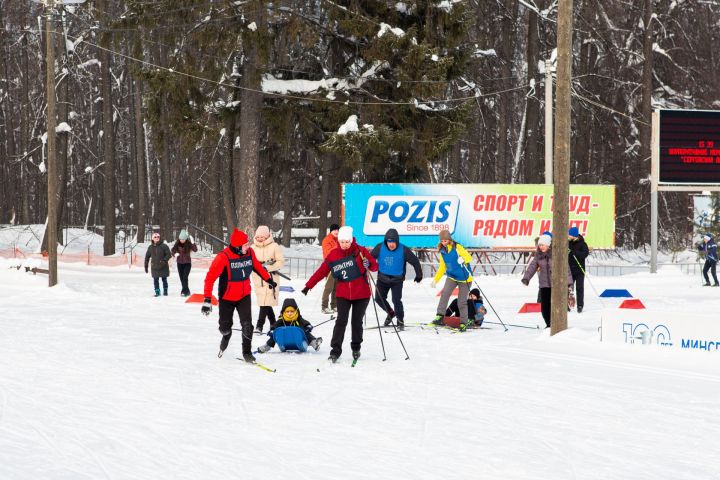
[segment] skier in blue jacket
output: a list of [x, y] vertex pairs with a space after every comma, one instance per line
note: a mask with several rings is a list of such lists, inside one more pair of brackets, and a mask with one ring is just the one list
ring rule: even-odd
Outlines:
[[716, 267], [718, 259], [717, 254], [717, 245], [710, 234], [705, 234], [703, 237], [703, 243], [698, 245], [698, 250], [706, 253], [706, 258], [703, 270], [703, 275], [705, 279], [703, 286], [711, 286], [708, 276], [708, 271], [711, 272], [715, 283], [712, 286], [716, 287], [720, 286], [716, 273]]
[[[406, 264], [410, 263], [415, 271], [415, 282], [420, 283], [423, 277], [420, 262], [411, 249], [400, 243], [399, 235], [396, 229], [391, 228], [386, 233], [383, 242], [378, 244], [371, 252], [372, 257], [377, 259], [379, 267], [375, 301], [387, 315], [384, 325], [387, 326], [391, 325], [393, 317], [397, 318], [397, 329], [404, 330], [404, 310], [402, 300], [402, 292], [406, 271]], [[392, 292], [393, 309], [389, 305], [387, 299], [388, 291]]]

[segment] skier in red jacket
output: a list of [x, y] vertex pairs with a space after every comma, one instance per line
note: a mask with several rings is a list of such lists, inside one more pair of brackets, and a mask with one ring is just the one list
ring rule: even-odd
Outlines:
[[242, 329], [242, 344], [243, 360], [254, 363], [255, 359], [251, 352], [251, 343], [253, 331], [251, 308], [251, 293], [250, 275], [254, 270], [272, 289], [277, 286], [271, 276], [256, 258], [248, 240], [246, 233], [236, 228], [233, 232], [230, 239], [230, 245], [216, 255], [207, 273], [204, 285], [204, 303], [201, 309], [203, 314], [209, 315], [212, 310], [211, 297], [213, 286], [217, 278], [221, 278], [218, 285], [219, 311], [219, 329], [222, 335], [218, 356], [221, 357], [229, 342], [232, 333], [233, 313], [237, 309]]
[[338, 239], [339, 245], [332, 250], [309, 280], [302, 291], [304, 295], [331, 272], [337, 283], [336, 288], [337, 304], [338, 312], [331, 342], [331, 349], [329, 360], [335, 363], [342, 353], [342, 345], [350, 311], [352, 307], [351, 329], [352, 333], [351, 346], [353, 359], [357, 360], [360, 355], [360, 349], [363, 338], [363, 325], [362, 320], [372, 294], [366, 275], [367, 270], [378, 271], [378, 264], [367, 249], [356, 244], [353, 234], [352, 227], [344, 226], [339, 229]]

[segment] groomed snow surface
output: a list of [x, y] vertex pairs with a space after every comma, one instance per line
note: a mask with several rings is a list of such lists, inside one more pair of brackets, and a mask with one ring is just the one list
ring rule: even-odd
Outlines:
[[[281, 353], [276, 349], [257, 358], [278, 372], [270, 373], [236, 360], [241, 351], [238, 331], [222, 359], [218, 359], [217, 309], [208, 317], [201, 316], [199, 304], [183, 304], [176, 272], [171, 272], [169, 297], [152, 298], [152, 280], [139, 269], [60, 264], [60, 285], [48, 290], [46, 277], [12, 269], [0, 259], [0, 479], [148, 479], [273, 478], [314, 479], [708, 479], [720, 476], [720, 362], [717, 354], [701, 351], [669, 351], [657, 346], [600, 344], [597, 331], [603, 306], [588, 283], [585, 314], [570, 313], [570, 330], [554, 337], [534, 329], [492, 327], [460, 334], [410, 327], [402, 336], [411, 358], [407, 362], [395, 333], [383, 335], [388, 360], [383, 362], [378, 330], [366, 330], [359, 366], [350, 369], [349, 330], [339, 364], [327, 364], [332, 322], [314, 330], [325, 340], [319, 353]], [[720, 291], [700, 287], [700, 281], [669, 266], [654, 277], [648, 274], [592, 278], [594, 289], [627, 288], [652, 309], [678, 308], [717, 317]], [[517, 277], [478, 277], [481, 286], [505, 322], [534, 326], [543, 323], [539, 314], [515, 314], [522, 303], [534, 301], [537, 283], [524, 288]], [[427, 279], [421, 284], [405, 283], [406, 322], [426, 322], [433, 317], [437, 298]], [[306, 297], [296, 293], [303, 315], [315, 324], [327, 319], [320, 312], [321, 283]], [[205, 272], [196, 267], [190, 277], [192, 290], [200, 293]], [[372, 303], [367, 314], [368, 324], [376, 324]], [[295, 280], [291, 285], [299, 292], [304, 282]], [[254, 349], [265, 339], [254, 337]]]

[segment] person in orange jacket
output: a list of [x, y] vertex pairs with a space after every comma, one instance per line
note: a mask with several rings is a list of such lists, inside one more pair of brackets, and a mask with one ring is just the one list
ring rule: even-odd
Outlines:
[[242, 329], [242, 351], [244, 360], [251, 363], [255, 361], [252, 351], [251, 344], [253, 332], [253, 326], [251, 310], [251, 289], [250, 276], [253, 271], [258, 274], [272, 289], [277, 286], [269, 273], [257, 259], [248, 241], [248, 237], [246, 233], [235, 228], [230, 239], [230, 245], [216, 255], [206, 275], [204, 286], [204, 303], [200, 311], [205, 315], [209, 315], [212, 310], [211, 295], [215, 281], [220, 278], [218, 286], [219, 310], [219, 329], [222, 336], [218, 356], [221, 357], [228, 344], [232, 334], [233, 314], [237, 309]]
[[[336, 282], [332, 274], [328, 274], [322, 296], [321, 306], [323, 314], [330, 314], [337, 311], [336, 304]], [[340, 227], [338, 224], [331, 224], [329, 228], [329, 232], [322, 242], [322, 247], [323, 259], [326, 260], [331, 251], [339, 246], [337, 238]]]

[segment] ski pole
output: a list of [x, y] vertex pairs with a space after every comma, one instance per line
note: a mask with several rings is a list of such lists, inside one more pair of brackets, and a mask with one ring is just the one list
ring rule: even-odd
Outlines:
[[[535, 327], [508, 323], [507, 325], [515, 327], [522, 328], [532, 329], [535, 330], [540, 328], [536, 325]], [[498, 322], [489, 321], [485, 321], [482, 323], [486, 323], [500, 325], [502, 324]]]
[[[377, 308], [373, 297], [373, 303], [375, 311], [378, 330], [380, 336], [381, 344], [383, 352], [383, 357], [384, 355], [383, 361], [387, 360], [382, 334], [379, 321], [379, 317], [377, 313]], [[369, 274], [368, 270], [366, 268], [365, 277], [369, 287], [371, 282], [368, 280]], [[362, 254], [362, 252], [358, 252], [364, 263], [365, 258]], [[371, 294], [372, 296], [372, 291]]]
[[[378, 294], [378, 290], [377, 285], [372, 276], [373, 275], [369, 275], [369, 277], [372, 282], [376, 295], [383, 300], [383, 304], [384, 303], [387, 310], [391, 310], [389, 305], [386, 299], [384, 299]], [[403, 349], [406, 355], [405, 361], [409, 359], [409, 355], [405, 347], [395, 323], [391, 321], [393, 327]], [[375, 295], [373, 295], [373, 302], [375, 305]], [[379, 322], [379, 317], [378, 320], [378, 329], [380, 329]], [[377, 315], [377, 307], [375, 307], [376, 311], [376, 317]]]
[[[189, 226], [193, 228], [214, 240], [226, 246], [229, 246], [229, 243], [214, 235], [195, 225], [187, 221], [185, 223]], [[292, 280], [291, 278], [283, 274], [278, 271], [272, 272], [287, 280]]]
[[582, 266], [577, 258], [572, 251], [570, 251], [573, 258], [577, 264], [584, 276], [588, 279], [588, 283], [589, 283], [593, 291], [600, 300], [602, 306], [605, 308], [605, 305], [603, 301], [601, 296], [598, 293], [588, 275], [585, 270]]
[[312, 328], [315, 328], [321, 325], [329, 322], [337, 320], [335, 319], [337, 318], [333, 315], [331, 318], [316, 325], [313, 325]]
[[500, 324], [504, 327], [505, 331], [509, 331], [507, 327], [495, 309], [487, 296], [479, 285], [472, 276], [472, 273], [467, 265], [465, 265], [465, 268], [469, 275], [469, 276], [473, 278], [473, 283], [478, 289], [481, 293], [494, 313], [497, 317], [500, 322]]

